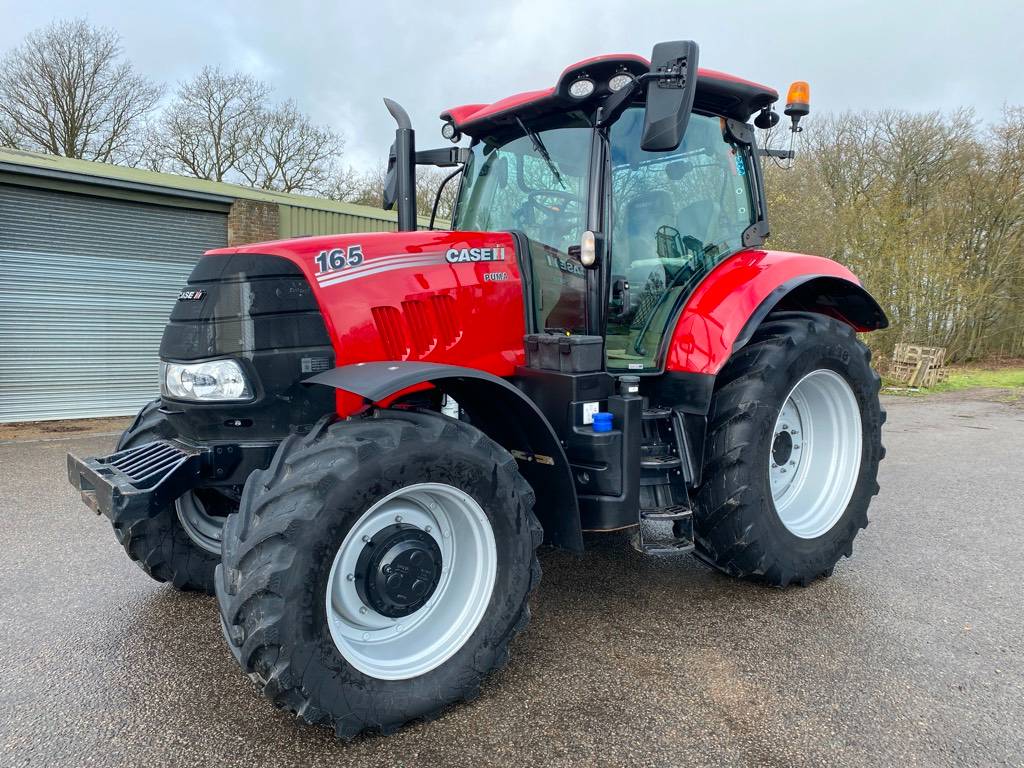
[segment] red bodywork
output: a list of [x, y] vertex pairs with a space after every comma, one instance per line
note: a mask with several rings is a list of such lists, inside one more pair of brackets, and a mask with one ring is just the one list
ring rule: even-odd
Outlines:
[[666, 370], [717, 374], [732, 353], [733, 345], [748, 319], [776, 288], [796, 278], [812, 275], [840, 278], [859, 286], [860, 282], [850, 270], [834, 261], [823, 257], [776, 251], [749, 249], [735, 254], [716, 267], [698, 286], [684, 307], [676, 323], [667, 349]]
[[[452, 121], [459, 130], [473, 136], [478, 131], [486, 131], [492, 124], [513, 113], [529, 109], [541, 111], [574, 105], [571, 98], [567, 104], [558, 95], [564, 84], [581, 77], [603, 80], [617, 72], [627, 72], [635, 76], [648, 72], [651, 65], [646, 58], [632, 54], [611, 54], [589, 58], [575, 63], [565, 68], [557, 80], [555, 86], [516, 94], [489, 104], [469, 104], [453, 107], [441, 113], [441, 119]], [[710, 98], [712, 108], [744, 121], [757, 109], [772, 103], [779, 98], [775, 89], [722, 72], [701, 68], [698, 72], [697, 103]]]
[[[456, 232], [354, 234], [293, 239], [210, 251], [209, 256], [246, 252], [282, 256], [300, 267], [313, 288], [334, 348], [337, 366], [387, 360], [415, 360], [465, 366], [507, 378], [525, 361], [523, 342], [525, 327], [523, 286], [512, 236], [506, 233]], [[855, 276], [842, 265], [821, 257], [762, 250], [745, 250], [726, 259], [705, 278], [685, 305], [672, 331], [667, 349], [666, 370], [716, 374], [732, 352], [733, 344], [750, 316], [777, 287], [799, 276], [820, 275], [843, 279], [859, 285]], [[323, 255], [358, 246], [362, 257], [355, 265], [320, 272]], [[447, 253], [479, 248], [504, 250], [502, 260], [449, 263]], [[359, 398], [339, 392], [339, 411], [346, 415], [362, 405]]]
[[[300, 267], [315, 292], [334, 349], [337, 366], [376, 361], [409, 360], [444, 363], [469, 367], [504, 377], [511, 376], [516, 365], [524, 362], [523, 336], [525, 332], [523, 291], [513, 240], [508, 233], [456, 232], [388, 232], [300, 238], [209, 251], [208, 256], [238, 253], [268, 254], [283, 257]], [[445, 255], [451, 250], [504, 248], [504, 260], [449, 263]], [[347, 254], [352, 246], [359, 246], [362, 256], [358, 264], [320, 272], [320, 255], [343, 249]], [[339, 393], [339, 413], [349, 414], [361, 405], [359, 397]]]

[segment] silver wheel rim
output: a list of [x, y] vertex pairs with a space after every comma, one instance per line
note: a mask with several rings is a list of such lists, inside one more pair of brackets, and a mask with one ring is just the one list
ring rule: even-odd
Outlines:
[[202, 549], [219, 557], [221, 553], [222, 532], [225, 517], [209, 514], [201, 499], [193, 492], [188, 492], [175, 502], [176, 513], [183, 529], [191, 540]]
[[862, 429], [859, 405], [851, 387], [841, 375], [829, 369], [818, 369], [804, 376], [793, 388], [784, 402], [776, 422], [768, 464], [768, 468], [773, 504], [780, 519], [789, 531], [800, 538], [814, 539], [830, 531], [842, 516], [853, 494], [860, 468], [862, 444]]
[[[402, 488], [377, 501], [353, 525], [335, 555], [326, 587], [327, 620], [334, 643], [345, 660], [362, 673], [378, 679], [393, 680], [408, 679], [422, 675], [444, 663], [466, 643], [483, 618], [492, 595], [497, 571], [497, 552], [493, 530], [485, 512], [471, 496], [456, 487], [436, 483], [421, 483]], [[396, 522], [414, 526], [430, 535], [440, 548], [443, 566], [440, 578], [429, 600], [415, 612], [397, 619], [384, 616], [362, 601], [355, 584], [356, 564], [368, 540]]]

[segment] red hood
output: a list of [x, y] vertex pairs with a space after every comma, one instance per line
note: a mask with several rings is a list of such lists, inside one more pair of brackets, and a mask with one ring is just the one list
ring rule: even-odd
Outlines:
[[385, 232], [296, 238], [209, 251], [207, 257], [241, 253], [278, 255], [298, 265], [313, 288], [336, 352], [336, 365], [389, 360], [417, 360], [468, 366], [508, 377], [523, 360], [524, 309], [520, 272], [512, 236], [508, 233], [430, 232]]

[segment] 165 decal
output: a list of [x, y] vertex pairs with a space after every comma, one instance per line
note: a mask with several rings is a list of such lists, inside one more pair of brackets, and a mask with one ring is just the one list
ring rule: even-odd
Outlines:
[[363, 263], [362, 244], [355, 244], [347, 247], [321, 251], [314, 259], [318, 267], [317, 274], [321, 274], [339, 271], [349, 267], [353, 267]]

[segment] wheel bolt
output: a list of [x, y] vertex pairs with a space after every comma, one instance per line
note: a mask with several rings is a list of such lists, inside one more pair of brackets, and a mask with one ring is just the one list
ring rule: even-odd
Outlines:
[[395, 519], [396, 523], [401, 523], [402, 521], [402, 516], [398, 515], [396, 515]]
[[347, 580], [351, 582], [355, 580], [355, 575], [351, 573], [346, 576]]
[[368, 609], [364, 606], [360, 606], [359, 611], [360, 614], [366, 614]]
[[432, 529], [433, 528], [429, 525], [425, 526], [424, 530], [426, 533], [430, 533]]
[[369, 543], [371, 538], [367, 535], [363, 535], [361, 539], [363, 543]]
[[796, 462], [794, 461], [790, 461], [789, 464], [789, 466], [796, 466]]
[[782, 467], [784, 468], [780, 468], [781, 473], [785, 473], [787, 472], [786, 468]]

